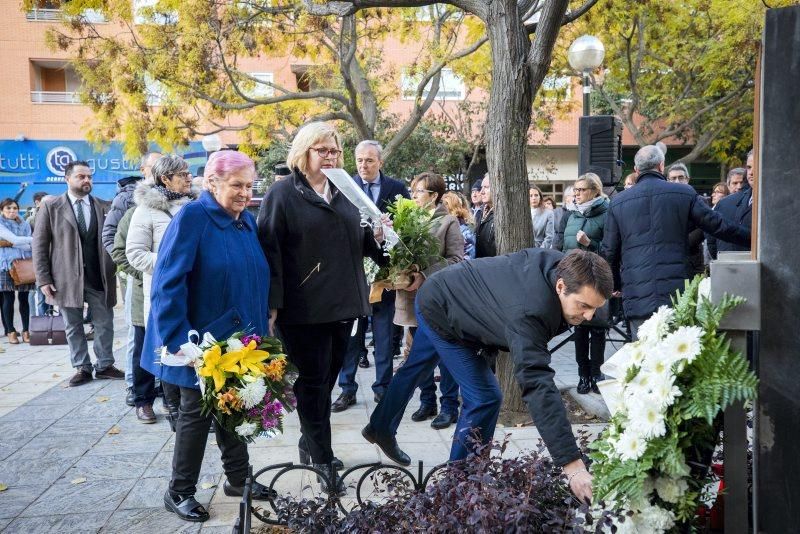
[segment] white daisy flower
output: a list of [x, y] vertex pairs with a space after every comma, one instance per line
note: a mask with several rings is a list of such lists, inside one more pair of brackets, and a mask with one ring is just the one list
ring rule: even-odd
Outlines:
[[695, 326], [683, 326], [665, 338], [662, 344], [663, 350], [675, 361], [684, 361], [691, 363], [702, 350], [702, 341], [703, 329]]
[[636, 431], [640, 435], [645, 438], [651, 438], [663, 436], [666, 432], [666, 428], [664, 414], [656, 403], [648, 396], [640, 402], [634, 404], [630, 407], [629, 412], [630, 424], [629, 428]]
[[645, 452], [646, 446], [646, 442], [641, 436], [636, 433], [631, 431], [631, 429], [627, 429], [619, 438], [616, 444], [616, 452], [623, 461], [628, 460], [636, 460]]
[[638, 338], [646, 343], [655, 343], [661, 340], [668, 332], [674, 316], [674, 312], [670, 307], [663, 305], [648, 319], [641, 325], [638, 331]]
[[674, 376], [670, 375], [656, 380], [652, 385], [651, 394], [654, 402], [664, 409], [665, 409], [675, 403], [676, 398], [682, 395], [682, 393], [678, 387], [674, 384]]

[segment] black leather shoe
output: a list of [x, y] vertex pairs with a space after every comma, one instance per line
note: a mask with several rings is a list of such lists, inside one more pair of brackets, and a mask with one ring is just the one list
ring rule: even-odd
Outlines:
[[597, 394], [601, 394], [598, 386], [597, 385], [598, 378], [596, 377], [591, 377], [590, 380], [590, 387], [591, 391]]
[[411, 461], [408, 455], [401, 450], [396, 440], [393, 436], [384, 436], [378, 435], [369, 424], [362, 429], [362, 436], [369, 442], [378, 446], [389, 459], [401, 465], [406, 466], [410, 465]]
[[437, 415], [438, 411], [436, 406], [432, 406], [422, 405], [418, 410], [414, 412], [411, 416], [412, 421], [418, 422], [426, 420]]
[[370, 367], [370, 363], [368, 359], [367, 354], [362, 354], [360, 358], [359, 359], [358, 366], [361, 368], [368, 368]]
[[174, 513], [184, 520], [192, 522], [206, 522], [209, 518], [209, 514], [205, 508], [195, 499], [193, 495], [187, 496], [181, 496], [173, 498], [167, 490], [164, 496], [164, 502], [166, 510]]
[[[298, 447], [300, 463], [306, 465], [311, 465], [312, 464], [310, 453], [306, 450], [300, 447]], [[342, 470], [344, 468], [344, 464], [341, 460], [334, 456], [332, 462], [333, 467], [338, 470]]]
[[74, 376], [70, 378], [69, 385], [70, 387], [74, 387], [82, 385], [87, 383], [93, 380], [93, 376], [91, 372], [83, 370], [78, 370]]
[[331, 411], [336, 413], [344, 411], [351, 406], [356, 404], [356, 399], [354, 394], [348, 393], [343, 393], [331, 404]]
[[[273, 499], [277, 497], [277, 492], [266, 487], [258, 482], [254, 482], [251, 487], [251, 495], [253, 500], [261, 500], [263, 501]], [[244, 486], [234, 486], [230, 484], [228, 480], [226, 480], [223, 485], [223, 490], [225, 495], [231, 497], [239, 497], [243, 496], [244, 490]]]
[[591, 388], [591, 385], [588, 377], [584, 376], [581, 376], [577, 388], [577, 393], [582, 394], [588, 394]]
[[431, 427], [435, 429], [444, 429], [457, 422], [458, 418], [458, 414], [452, 414], [445, 412], [441, 412], [431, 423]]
[[130, 388], [127, 388], [126, 399], [125, 398], [126, 405], [130, 407], [134, 407], [135, 405], [134, 399], [135, 395], [132, 387], [128, 387]]

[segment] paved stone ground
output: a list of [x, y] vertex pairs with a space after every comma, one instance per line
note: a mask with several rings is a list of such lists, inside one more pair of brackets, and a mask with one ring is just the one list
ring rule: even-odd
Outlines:
[[[133, 409], [124, 405], [125, 382], [96, 380], [79, 388], [68, 388], [65, 383], [72, 373], [65, 347], [12, 346], [2, 342], [7, 352], [0, 354], [0, 482], [9, 488], [0, 493], [0, 531], [9, 533], [86, 532], [164, 533], [169, 532], [230, 532], [238, 512], [238, 499], [226, 497], [222, 492], [223, 472], [214, 434], [210, 435], [199, 484], [198, 500], [210, 507], [211, 519], [203, 524], [185, 523], [163, 508], [162, 497], [169, 479], [174, 438], [162, 414], [157, 424], [144, 425], [137, 422]], [[374, 367], [359, 370], [358, 404], [346, 411], [332, 416], [334, 452], [349, 466], [383, 460], [380, 450], [362, 439], [360, 432], [374, 406], [370, 385], [374, 377]], [[398, 433], [400, 444], [415, 462], [421, 459], [428, 468], [447, 460], [453, 429], [436, 431], [426, 423], [413, 423], [409, 417], [419, 404], [413, 400]], [[273, 439], [260, 439], [250, 447], [251, 463], [256, 470], [273, 463], [296, 462], [299, 427], [296, 413], [288, 417], [284, 434]], [[578, 382], [572, 343], [554, 355], [553, 363], [559, 388], [570, 388]], [[511, 433], [507, 456], [535, 446], [540, 436], [534, 427], [497, 429], [496, 438]], [[316, 495], [319, 486], [301, 473], [281, 479], [279, 490], [297, 495]], [[118, 318], [115, 346], [119, 368], [123, 368], [125, 328]], [[592, 432], [598, 432], [603, 425], [589, 425]]]

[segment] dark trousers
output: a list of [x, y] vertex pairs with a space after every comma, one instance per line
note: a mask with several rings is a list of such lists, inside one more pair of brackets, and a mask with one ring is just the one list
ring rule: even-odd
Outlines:
[[168, 406], [178, 408], [180, 405], [180, 387], [172, 384], [170, 384], [161, 380], [160, 383], [164, 396], [164, 401]]
[[604, 361], [606, 333], [606, 329], [586, 326], [575, 326], [573, 335], [575, 346], [576, 359], [579, 369], [579, 374], [581, 377], [598, 376], [601, 374], [600, 367]]
[[374, 346], [374, 354], [376, 378], [372, 386], [373, 393], [383, 395], [392, 379], [394, 348], [395, 326], [393, 322], [395, 310], [395, 291], [384, 291], [381, 302], [373, 304], [372, 327]]
[[[441, 394], [440, 400], [442, 413], [457, 415], [459, 410], [458, 389], [458, 385], [446, 367], [439, 364], [440, 378], [439, 386]], [[436, 384], [434, 378], [434, 373], [432, 370], [420, 386], [420, 401], [422, 406], [436, 407]], [[410, 327], [412, 338], [416, 335], [417, 327]]]
[[19, 304], [19, 311], [22, 321], [22, 331], [26, 333], [29, 329], [29, 316], [30, 316], [28, 295], [28, 291], [2, 291], [2, 322], [7, 334], [17, 332], [14, 326], [14, 317], [15, 295], [18, 294]]
[[148, 405], [152, 405], [156, 397], [155, 386], [155, 377], [140, 366], [143, 343], [145, 335], [145, 328], [140, 326], [133, 326], [134, 332], [134, 341], [132, 357], [133, 379], [134, 402], [136, 407]]
[[368, 317], [362, 317], [356, 320], [358, 324], [355, 336], [350, 337], [348, 343], [338, 381], [339, 386], [343, 393], [355, 395], [357, 391], [358, 387], [355, 377], [358, 367], [357, 365], [360, 357], [367, 354], [366, 343], [366, 333], [368, 322]]
[[329, 464], [333, 458], [330, 421], [331, 405], [330, 395], [343, 362], [352, 327], [352, 321], [338, 321], [329, 323], [306, 325], [278, 325], [278, 332], [290, 362], [296, 366], [299, 372], [294, 388], [302, 435], [300, 447], [309, 452], [315, 464]]
[[[197, 389], [180, 387], [181, 400], [180, 413], [177, 424], [173, 460], [173, 469], [169, 489], [172, 496], [186, 496], [195, 494], [205, 450], [210, 426], [212, 422], [212, 415], [201, 415], [201, 392]], [[222, 429], [214, 422], [217, 444], [221, 452], [223, 467], [229, 483], [235, 486], [243, 486], [247, 475], [249, 458], [246, 444], [237, 439], [235, 435]]]
[[409, 357], [395, 375], [385, 395], [371, 416], [370, 425], [380, 434], [395, 434], [406, 407], [415, 389], [439, 362], [450, 371], [456, 383], [460, 386], [463, 406], [456, 429], [451, 450], [450, 460], [464, 459], [475, 447], [471, 439], [471, 429], [477, 429], [483, 443], [489, 442], [493, 436], [502, 400], [502, 395], [497, 380], [485, 358], [480, 357], [475, 350], [446, 341], [432, 331], [419, 313], [417, 313], [418, 327]]

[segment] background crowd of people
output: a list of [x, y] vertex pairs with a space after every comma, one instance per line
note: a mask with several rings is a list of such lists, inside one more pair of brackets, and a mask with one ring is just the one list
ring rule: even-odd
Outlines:
[[[129, 402], [144, 425], [159, 420], [153, 406], [159, 395], [176, 436], [171, 481], [164, 497], [166, 507], [188, 521], [205, 521], [209, 513], [193, 498], [209, 430], [213, 424], [227, 477], [224, 489], [227, 495], [241, 495], [248, 462], [247, 446], [203, 415], [194, 369], [160, 365], [161, 351], [178, 354], [190, 330], [210, 333], [220, 340], [242, 329], [278, 336], [299, 374], [294, 386], [301, 428], [299, 460], [323, 471], [344, 467], [333, 451], [330, 415], [356, 405], [356, 368], [369, 366], [364, 332], [371, 327], [375, 378], [372, 388], [378, 407], [365, 434], [403, 464], [407, 460], [392, 436], [411, 394], [420, 388], [420, 408], [410, 417], [441, 429], [457, 423], [463, 434], [467, 412], [493, 429], [494, 421], [486, 406], [497, 401], [489, 368], [479, 367], [482, 391], [464, 369], [472, 364], [428, 327], [421, 338], [418, 295], [440, 271], [470, 273], [470, 269], [446, 268], [497, 256], [491, 178], [487, 176], [474, 184], [468, 197], [447, 189], [444, 177], [431, 171], [415, 176], [408, 186], [384, 174], [381, 144], [365, 140], [355, 148], [356, 183], [384, 214], [396, 196], [410, 198], [432, 213], [441, 261], [414, 276], [408, 288], [383, 291], [379, 302], [370, 304], [364, 258], [385, 265], [382, 226], [363, 226], [359, 212], [322, 172], [343, 165], [343, 146], [337, 130], [322, 122], [303, 126], [292, 142], [282, 174], [264, 196], [257, 217], [247, 211], [257, 173], [252, 159], [231, 149], [211, 154], [202, 176], [194, 180], [184, 159], [150, 152], [141, 159], [141, 176], [124, 177], [113, 203], [92, 197], [92, 170], [87, 162], [73, 161], [65, 170], [66, 194], [42, 199], [28, 221], [20, 218], [18, 204], [10, 198], [0, 203], [0, 296], [3, 323], [9, 343], [29, 342], [29, 315], [40, 315], [54, 304], [63, 316], [76, 387], [95, 379], [126, 380]], [[648, 145], [635, 154], [635, 172], [625, 178], [623, 191], [609, 191], [596, 174], [586, 173], [565, 189], [561, 206], [532, 185], [529, 194], [534, 239], [530, 248], [559, 251], [552, 256], [521, 256], [501, 269], [529, 262], [545, 265], [537, 276], [553, 276], [564, 253], [578, 254], [594, 271], [590, 277], [559, 270], [593, 285], [591, 313], [578, 314], [571, 326], [579, 372], [578, 393], [597, 392], [611, 317], [607, 298], [619, 298], [635, 339], [638, 325], [721, 251], [748, 248], [752, 195], [752, 157], [713, 187], [710, 204], [691, 187], [688, 168], [679, 163], [665, 170], [663, 151]], [[112, 347], [118, 277], [121, 285], [128, 336], [124, 370], [116, 368]], [[15, 284], [10, 272], [16, 260], [32, 259], [37, 283]], [[412, 354], [393, 378], [404, 331]], [[566, 307], [563, 296], [583, 290], [580, 284], [563, 293], [551, 286]], [[268, 489], [256, 484], [253, 498], [268, 498]], [[19, 303], [21, 335], [15, 325], [15, 298]], [[597, 262], [600, 255], [609, 262], [608, 277]], [[456, 458], [466, 454], [463, 444], [453, 444]], [[489, 310], [485, 297], [471, 313]], [[342, 392], [332, 404], [330, 396], [338, 382]], [[401, 397], [383, 401], [389, 387]], [[555, 335], [563, 325], [552, 324], [547, 333]], [[93, 364], [86, 341], [93, 336]], [[438, 350], [454, 351], [449, 362]], [[536, 311], [551, 318], [552, 309]], [[88, 317], [93, 330], [83, 328]]]

